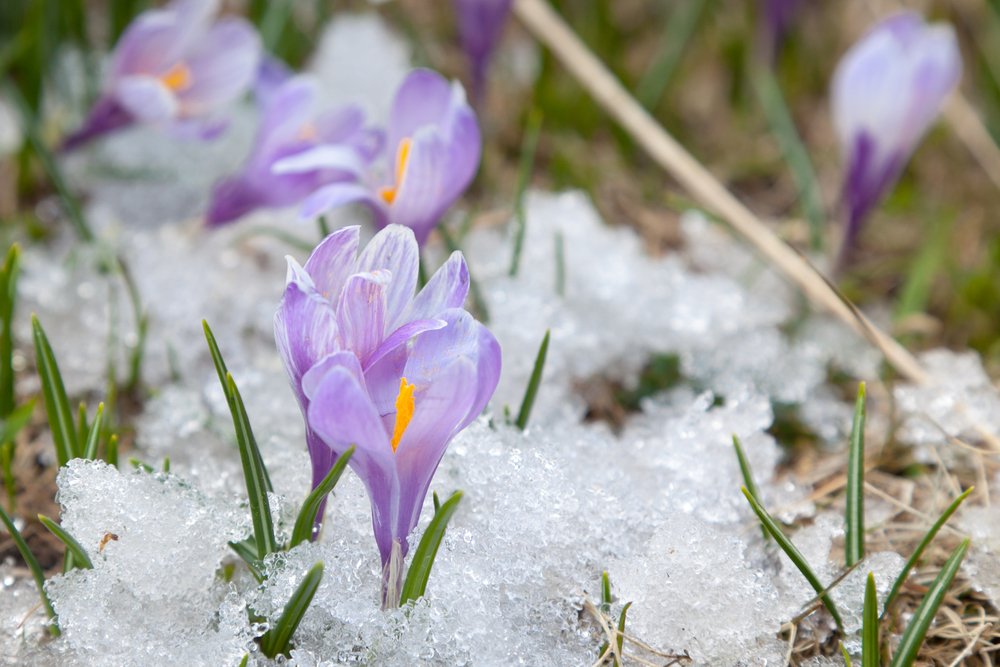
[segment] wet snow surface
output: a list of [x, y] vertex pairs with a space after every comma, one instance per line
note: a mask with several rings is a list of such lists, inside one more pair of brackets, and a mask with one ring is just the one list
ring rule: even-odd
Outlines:
[[[274, 230], [314, 243], [318, 232], [289, 211], [261, 212], [218, 232], [204, 230], [197, 219], [211, 182], [239, 164], [253, 134], [253, 113], [243, 108], [224, 140], [205, 146], [168, 141], [153, 129], [132, 130], [66, 162], [75, 185], [89, 193], [88, 214], [102, 236], [101, 250], [76, 248], [69, 237], [25, 251], [22, 312], [37, 311], [54, 345], [71, 393], [100, 397], [110, 355], [123, 374], [137, 333], [119, 278], [100, 271], [109, 252], [118, 251], [129, 263], [150, 320], [143, 379], [154, 391], [138, 421], [135, 456], [155, 467], [169, 455], [169, 476], [74, 460], [58, 477], [63, 524], [89, 551], [95, 568], [57, 576], [47, 585], [65, 633], [48, 643], [33, 584], [5, 566], [0, 608], [0, 646], [6, 664], [101, 665], [236, 665], [247, 651], [253, 664], [267, 664], [252, 640], [267, 628], [250, 624], [245, 609], [274, 619], [310, 565], [325, 562], [325, 578], [298, 632], [289, 664], [585, 665], [594, 662], [603, 636], [580, 609], [599, 597], [601, 571], [608, 570], [616, 598], [613, 615], [631, 600], [627, 632], [664, 652], [687, 653], [696, 665], [780, 664], [786, 648], [775, 634], [814, 595], [791, 565], [763, 539], [742, 496], [731, 436], [742, 438], [767, 506], [784, 518], [815, 514], [804, 489], [774, 475], [782, 451], [769, 433], [775, 405], [798, 410], [799, 419], [837, 448], [850, 422], [850, 410], [825, 382], [830, 367], [876, 378], [878, 355], [824, 316], [802, 319], [796, 294], [710, 223], [693, 212], [682, 220], [687, 249], [681, 254], [650, 258], [632, 230], [605, 224], [583, 193], [531, 193], [527, 201], [527, 232], [519, 276], [508, 277], [513, 228], [476, 228], [462, 243], [504, 354], [504, 373], [489, 412], [453, 441], [431, 487], [443, 497], [460, 488], [466, 495], [449, 529], [424, 599], [412, 608], [384, 613], [378, 608], [379, 566], [363, 485], [346, 473], [329, 505], [322, 539], [268, 559], [268, 581], [259, 587], [240, 565], [229, 582], [221, 574], [224, 564], [236, 562], [226, 543], [251, 531], [231, 420], [202, 338], [201, 319], [208, 319], [241, 389], [276, 492], [272, 502], [277, 530], [286, 538], [310, 481], [301, 418], [274, 347], [271, 321], [284, 285], [284, 254], [304, 260], [307, 252], [276, 237]], [[313, 67], [334, 100], [359, 99], [378, 117], [389, 103], [382, 83], [400, 80], [408, 55], [372, 17], [347, 17], [334, 23]], [[979, 416], [996, 421], [999, 401], [975, 356], [928, 358], [944, 377], [955, 362], [967, 369], [933, 391], [902, 386], [897, 392], [910, 442], [927, 448], [940, 444], [942, 429], [959, 435]], [[645, 402], [617, 434], [604, 423], [585, 422], [581, 385], [599, 378], [634, 386], [642, 366], [657, 354], [677, 355], [683, 382]], [[839, 513], [821, 513], [795, 539], [825, 581], [838, 573]], [[883, 594], [903, 563], [897, 554], [876, 554], [835, 592], [849, 630], [859, 627], [864, 573], [873, 568]], [[504, 423], [504, 409], [516, 410], [545, 330], [553, 332], [545, 376], [529, 429], [522, 433]], [[565, 289], [557, 293], [557, 237], [562, 238]], [[334, 224], [366, 220], [362, 210], [334, 215]], [[968, 398], [969, 409], [957, 416], [948, 402]], [[439, 262], [444, 250], [433, 242], [426, 257]], [[109, 321], [117, 323], [118, 338], [109, 342]], [[28, 323], [21, 321], [20, 340], [29, 340]], [[371, 76], [346, 65], [362, 62]], [[38, 381], [24, 373], [25, 391]], [[108, 532], [119, 538], [97, 547]]]

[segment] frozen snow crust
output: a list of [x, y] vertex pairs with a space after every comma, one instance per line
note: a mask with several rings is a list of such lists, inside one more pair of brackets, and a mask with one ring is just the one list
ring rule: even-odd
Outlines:
[[[32, 584], [5, 564], [0, 609], [0, 659], [5, 664], [98, 665], [236, 665], [247, 651], [252, 664], [270, 664], [253, 643], [267, 628], [249, 623], [245, 608], [274, 619], [310, 565], [323, 560], [326, 574], [283, 665], [588, 665], [604, 638], [580, 609], [600, 596], [600, 574], [607, 569], [616, 598], [612, 615], [631, 600], [627, 632], [660, 650], [687, 655], [698, 665], [770, 665], [782, 663], [785, 648], [775, 634], [813, 595], [796, 570], [763, 538], [742, 496], [731, 436], [742, 438], [767, 507], [784, 519], [815, 513], [803, 490], [775, 475], [782, 452], [768, 432], [776, 405], [798, 409], [800, 419], [830, 444], [843, 440], [851, 412], [825, 382], [830, 367], [874, 378], [879, 357], [823, 316], [801, 317], [797, 295], [697, 213], [684, 216], [685, 252], [650, 258], [632, 230], [605, 225], [583, 193], [530, 193], [521, 271], [509, 278], [512, 228], [476, 228], [462, 243], [504, 353], [504, 373], [489, 412], [452, 442], [431, 488], [443, 497], [460, 488], [466, 493], [439, 554], [425, 597], [411, 608], [383, 613], [378, 606], [380, 567], [363, 486], [352, 473], [345, 474], [330, 501], [321, 540], [269, 558], [267, 583], [258, 587], [226, 545], [251, 533], [231, 419], [202, 339], [201, 318], [209, 320], [242, 393], [275, 488], [272, 504], [279, 538], [287, 538], [310, 479], [302, 422], [274, 346], [271, 321], [284, 285], [284, 255], [307, 256], [273, 232], [316, 242], [315, 229], [294, 221], [295, 211], [257, 213], [238, 224], [209, 233], [194, 218], [212, 181], [238, 165], [253, 132], [248, 110], [222, 143], [195, 146], [168, 142], [148, 129], [117, 136], [67, 164], [76, 185], [92, 194], [87, 213], [102, 237], [102, 249], [80, 250], [68, 236], [25, 253], [21, 312], [37, 311], [53, 343], [71, 394], [99, 396], [107, 367], [109, 319], [123, 336], [110, 344], [120, 370], [137, 335], [119, 280], [98, 271], [102, 254], [116, 250], [128, 259], [150, 319], [143, 379], [155, 390], [138, 421], [135, 456], [157, 467], [169, 455], [172, 474], [149, 473], [76, 460], [59, 473], [63, 525], [87, 548], [95, 568], [57, 576], [47, 585], [65, 634], [48, 642]], [[386, 88], [364, 88], [373, 79], [325, 59], [350, 54], [385, 80], [399, 80], [409, 63], [402, 47], [382, 48], [387, 29], [370, 16], [336, 20], [313, 68], [333, 91], [350, 91], [384, 114]], [[997, 416], [997, 398], [975, 359], [961, 358], [971, 370], [949, 391], [899, 389], [911, 443], [924, 447], [940, 441], [921, 414], [958, 435], [978, 414]], [[619, 433], [586, 419], [582, 385], [608, 379], [634, 387], [642, 366], [659, 353], [678, 357], [681, 384], [644, 402]], [[881, 594], [903, 564], [898, 554], [873, 554], [835, 593], [849, 630], [859, 626], [863, 573], [875, 569]], [[839, 569], [832, 543], [842, 526], [839, 513], [821, 513], [794, 540], [825, 580]], [[553, 334], [543, 382], [528, 431], [505, 425], [504, 407], [516, 410], [545, 330]], [[969, 399], [973, 415], [954, 416], [945, 401], [956, 394]], [[564, 250], [564, 290], [557, 291], [557, 236]], [[334, 216], [334, 225], [364, 222], [363, 213], [351, 211]], [[432, 242], [428, 258], [445, 256]]]

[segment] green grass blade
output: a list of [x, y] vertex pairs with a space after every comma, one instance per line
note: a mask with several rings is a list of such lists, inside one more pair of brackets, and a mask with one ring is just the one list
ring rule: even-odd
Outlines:
[[13, 341], [12, 324], [16, 299], [16, 285], [19, 273], [20, 259], [20, 250], [18, 244], [11, 244], [6, 259], [0, 274], [0, 417], [7, 417], [15, 409], [15, 395], [13, 361]]
[[849, 654], [846, 648], [842, 642], [838, 642], [841, 654], [845, 661], [845, 667], [853, 667], [853, 664]]
[[[752, 495], [759, 500], [761, 497], [750, 467], [749, 462], [742, 447], [741, 441], [735, 433], [732, 437], [734, 448], [745, 486]], [[762, 525], [761, 530], [765, 539], [769, 537], [767, 529]]]
[[833, 601], [810, 567], [801, 553], [781, 530], [775, 521], [759, 503], [746, 487], [742, 487], [742, 492], [747, 499], [751, 507], [765, 528], [812, 587], [837, 624], [838, 628], [842, 628], [842, 621], [839, 613]]
[[12, 441], [21, 430], [30, 422], [34, 410], [35, 402], [33, 399], [16, 408], [3, 419], [0, 419], [0, 440], [5, 441]]
[[[89, 431], [87, 408], [86, 403], [82, 401], [78, 404], [77, 412], [76, 431], [77, 443], [84, 443], [88, 437]], [[82, 451], [80, 452], [74, 452], [73, 455], [77, 457], [82, 456]]]
[[602, 572], [601, 583], [601, 611], [606, 614], [610, 612], [611, 605], [613, 600], [608, 572], [606, 570]]
[[80, 449], [77, 438], [73, 416], [56, 359], [43, 328], [36, 316], [32, 314], [32, 325], [37, 367], [40, 376], [46, 411], [60, 467], [65, 465]]
[[642, 76], [636, 90], [636, 97], [647, 111], [651, 111], [658, 105], [669, 85], [686, 50], [685, 46], [696, 30], [711, 0], [689, 0], [673, 4], [674, 9], [667, 23], [662, 42], [663, 47]]
[[277, 550], [273, 529], [266, 480], [266, 473], [250, 425], [244, 404], [231, 374], [227, 374], [228, 391], [233, 397], [232, 405], [233, 409], [232, 414], [237, 436], [237, 441], [248, 495], [255, 538], [258, 550], [258, 558], [262, 559], [268, 554]]
[[804, 216], [808, 224], [810, 237], [810, 247], [816, 252], [822, 251], [826, 221], [818, 181], [807, 151], [800, 138], [779, 86], [771, 68], [759, 67], [751, 74], [754, 88], [771, 130], [787, 163], [796, 186]]
[[618, 629], [617, 642], [619, 655], [623, 652], [624, 635], [627, 618], [627, 614], [633, 602], [629, 602], [624, 605], [620, 614], [617, 629]]
[[864, 433], [866, 414], [866, 387], [864, 381], [859, 385], [853, 418], [850, 439], [846, 492], [845, 539], [845, 563], [848, 568], [864, 558], [864, 522], [863, 499], [864, 471]]
[[927, 532], [907, 561], [894, 583], [885, 601], [882, 617], [886, 615], [908, 576], [939, 531], [967, 497], [972, 493], [975, 487], [970, 487], [948, 506]]
[[78, 201], [69, 188], [54, 158], [42, 139], [37, 119], [25, 100], [14, 85], [6, 85], [2, 87], [6, 98], [12, 101], [20, 114], [27, 137], [42, 167], [57, 193], [68, 217], [81, 240], [89, 242], [94, 240], [95, 236], [84, 217]]
[[891, 667], [909, 667], [914, 664], [927, 632], [969, 548], [970, 541], [967, 537], [952, 553], [920, 604], [906, 628], [891, 663]]
[[862, 636], [862, 667], [880, 667], [881, 662], [878, 605], [876, 588], [873, 574], [869, 573], [866, 583], [863, 613]]
[[324, 567], [322, 562], [317, 562], [308, 572], [289, 600], [276, 624], [264, 634], [260, 641], [263, 654], [273, 659], [277, 654], [287, 654], [291, 639], [309, 606], [320, 584], [323, 575]]
[[102, 421], [104, 410], [104, 403], [99, 403], [97, 410], [89, 431], [84, 449], [83, 458], [93, 460], [97, 458], [98, 447], [102, 425]]
[[39, 514], [38, 519], [46, 528], [66, 546], [68, 553], [72, 554], [74, 566], [80, 568], [89, 569], [93, 569], [93, 565], [88, 555], [79, 542], [49, 517]]
[[514, 201], [516, 226], [513, 252], [509, 272], [509, 276], [516, 276], [519, 270], [520, 261], [526, 230], [526, 213], [524, 207], [524, 195], [530, 180], [534, 165], [536, 149], [541, 132], [542, 122], [542, 113], [535, 108], [529, 115], [524, 136], [522, 141]]
[[531, 376], [528, 384], [515, 422], [517, 427], [523, 431], [527, 426], [530, 416], [540, 385], [542, 377], [550, 339], [550, 331], [547, 330], [539, 349]]
[[60, 633], [57, 623], [56, 615], [49, 598], [44, 588], [44, 573], [37, 560], [13, 522], [10, 516], [0, 506], [0, 518], [14, 542], [16, 547], [32, 574], [48, 617], [52, 622], [50, 633], [58, 637]]
[[[228, 370], [216, 340], [207, 322], [203, 319], [203, 328], [212, 358], [225, 396], [231, 412], [234, 410], [234, 399], [232, 394], [229, 389], [227, 380]], [[273, 492], [273, 487], [265, 466], [264, 467], [255, 443], [253, 449], [259, 466], [263, 472], [265, 479], [265, 485], [268, 492]]]
[[118, 441], [119, 439], [117, 434], [112, 434], [108, 440], [106, 448], [105, 459], [108, 464], [116, 468], [118, 467]]
[[228, 544], [237, 555], [244, 561], [251, 573], [258, 582], [262, 582], [264, 578], [261, 568], [261, 564], [257, 557], [257, 550], [256, 545], [252, 537], [242, 541], [230, 541]]
[[419, 543], [414, 555], [401, 590], [401, 606], [412, 600], [417, 600], [425, 594], [426, 587], [435, 558], [449, 521], [454, 514], [463, 496], [462, 491], [456, 491], [440, 508], [434, 515]]
[[311, 539], [317, 513], [323, 500], [335, 487], [355, 450], [355, 446], [351, 447], [338, 457], [335, 463], [319, 485], [309, 494], [303, 503], [294, 526], [290, 543], [288, 548], [290, 549], [305, 541]]

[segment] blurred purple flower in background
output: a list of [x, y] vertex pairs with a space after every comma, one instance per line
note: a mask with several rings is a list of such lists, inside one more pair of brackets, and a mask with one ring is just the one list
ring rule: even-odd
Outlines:
[[500, 40], [510, 12], [512, 0], [454, 0], [455, 11], [457, 15], [460, 40], [469, 64], [473, 99], [478, 102], [482, 101], [486, 87], [486, 79], [492, 55]]
[[[354, 181], [361, 177], [381, 148], [383, 140], [380, 132], [365, 126], [365, 116], [360, 107], [352, 105], [323, 112], [317, 112], [318, 90], [314, 82], [302, 76], [290, 78], [278, 85], [269, 73], [267, 82], [258, 82], [258, 95], [263, 108], [260, 124], [251, 154], [241, 171], [221, 181], [214, 187], [206, 221], [211, 226], [232, 221], [257, 208], [294, 206], [320, 187], [335, 182]], [[298, 167], [295, 173], [275, 173], [274, 166], [281, 159]]]
[[832, 87], [832, 111], [845, 169], [842, 197], [847, 219], [841, 262], [849, 256], [866, 217], [895, 183], [915, 147], [939, 113], [947, 97], [960, 81], [962, 66], [958, 47], [952, 27], [944, 24], [927, 25], [918, 14], [906, 12], [894, 15], [878, 23], [844, 55], [835, 72]]
[[350, 465], [365, 484], [371, 501], [373, 528], [384, 571], [383, 603], [397, 605], [402, 561], [408, 550], [408, 536], [416, 525], [432, 477], [450, 440], [480, 414], [497, 386], [501, 362], [500, 348], [493, 335], [462, 308], [469, 288], [469, 276], [462, 253], [455, 252], [415, 297], [420, 250], [410, 229], [393, 224], [379, 232], [358, 257], [359, 227], [347, 227], [331, 234], [314, 251], [303, 268], [289, 258], [288, 285], [275, 319], [276, 341], [307, 423], [307, 443], [312, 461], [314, 486], [324, 477], [339, 454], [356, 444]]
[[225, 18], [212, 23], [218, 3], [212, 0], [176, 0], [163, 8], [142, 13], [127, 28], [114, 50], [102, 94], [79, 129], [64, 141], [63, 150], [74, 149], [100, 136], [136, 123], [149, 122], [171, 122], [181, 132], [207, 138], [217, 135], [224, 125], [215, 115], [226, 105], [244, 93], [252, 83], [260, 60], [260, 38], [249, 22], [239, 18]]
[[[457, 83], [451, 83], [435, 72], [423, 68], [411, 72], [401, 85], [394, 98], [387, 127], [387, 157], [392, 167], [391, 173], [380, 179], [369, 176], [365, 183], [336, 183], [317, 189], [303, 204], [300, 217], [312, 219], [331, 209], [351, 203], [365, 203], [373, 212], [375, 223], [380, 228], [390, 224], [400, 224], [413, 230], [418, 244], [422, 245], [444, 213], [469, 185], [478, 168], [482, 146], [480, 130], [474, 112], [467, 102], [462, 87]], [[276, 162], [274, 169], [277, 173], [290, 174], [320, 167], [326, 158], [321, 149]]]

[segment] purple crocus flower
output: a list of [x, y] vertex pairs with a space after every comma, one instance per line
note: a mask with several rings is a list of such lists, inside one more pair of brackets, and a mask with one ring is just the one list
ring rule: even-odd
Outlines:
[[127, 27], [113, 53], [103, 92], [81, 127], [64, 141], [63, 150], [71, 150], [103, 135], [139, 122], [173, 122], [181, 132], [208, 138], [217, 135], [224, 125], [213, 115], [246, 91], [254, 78], [261, 52], [260, 38], [248, 22], [239, 18], [225, 18], [212, 23], [218, 4], [215, 0], [175, 0], [163, 8], [142, 13]]
[[842, 261], [848, 257], [866, 217], [895, 183], [913, 150], [940, 111], [947, 96], [958, 84], [962, 67], [956, 39], [951, 27], [943, 24], [928, 25], [915, 13], [903, 12], [882, 20], [849, 50], [838, 65], [832, 84], [832, 113], [845, 165], [842, 197], [847, 219]]
[[[390, 224], [400, 224], [412, 229], [419, 244], [423, 244], [446, 210], [462, 193], [475, 175], [481, 155], [481, 136], [475, 114], [468, 104], [460, 83], [450, 83], [436, 72], [417, 68], [407, 76], [395, 95], [387, 128], [387, 150], [392, 166], [391, 173], [381, 179], [370, 174], [364, 183], [336, 183], [320, 188], [306, 199], [302, 206], [301, 218], [312, 219], [331, 209], [350, 203], [364, 203], [373, 211], [375, 223], [380, 228]], [[315, 154], [305, 153], [293, 159], [278, 161], [274, 168], [277, 173], [294, 173], [316, 168], [324, 163], [325, 157], [318, 148]]]
[[791, 27], [802, 0], [763, 0], [760, 21], [760, 29], [768, 60], [772, 60], [777, 57], [784, 39]]
[[453, 0], [458, 20], [458, 27], [461, 43], [469, 63], [473, 96], [476, 101], [481, 101], [485, 90], [487, 73], [492, 55], [501, 37], [511, 9], [512, 0]]
[[371, 504], [373, 528], [384, 571], [383, 603], [397, 605], [402, 561], [408, 550], [408, 537], [417, 523], [430, 482], [450, 440], [481, 413], [497, 386], [501, 362], [500, 347], [491, 333], [462, 308], [469, 288], [469, 276], [462, 253], [455, 252], [415, 297], [419, 250], [412, 230], [392, 224], [378, 233], [358, 257], [359, 227], [347, 227], [332, 233], [316, 248], [303, 268], [289, 258], [288, 284], [275, 319], [276, 340], [307, 423], [307, 443], [312, 460], [314, 485], [327, 473], [336, 458], [353, 444], [357, 448], [349, 463], [366, 485]]
[[[206, 219], [207, 224], [214, 226], [232, 221], [257, 208], [290, 206], [298, 203], [320, 187], [334, 182], [353, 181], [360, 177], [381, 148], [382, 137], [380, 132], [365, 126], [365, 116], [360, 107], [351, 105], [319, 113], [317, 108], [318, 89], [314, 82], [304, 76], [289, 78], [271, 90], [260, 88], [263, 112], [255, 143], [248, 161], [238, 173], [223, 180], [214, 187]], [[280, 161], [303, 168], [295, 173], [276, 173], [273, 166]], [[318, 159], [319, 163], [308, 169], [309, 163]]]

